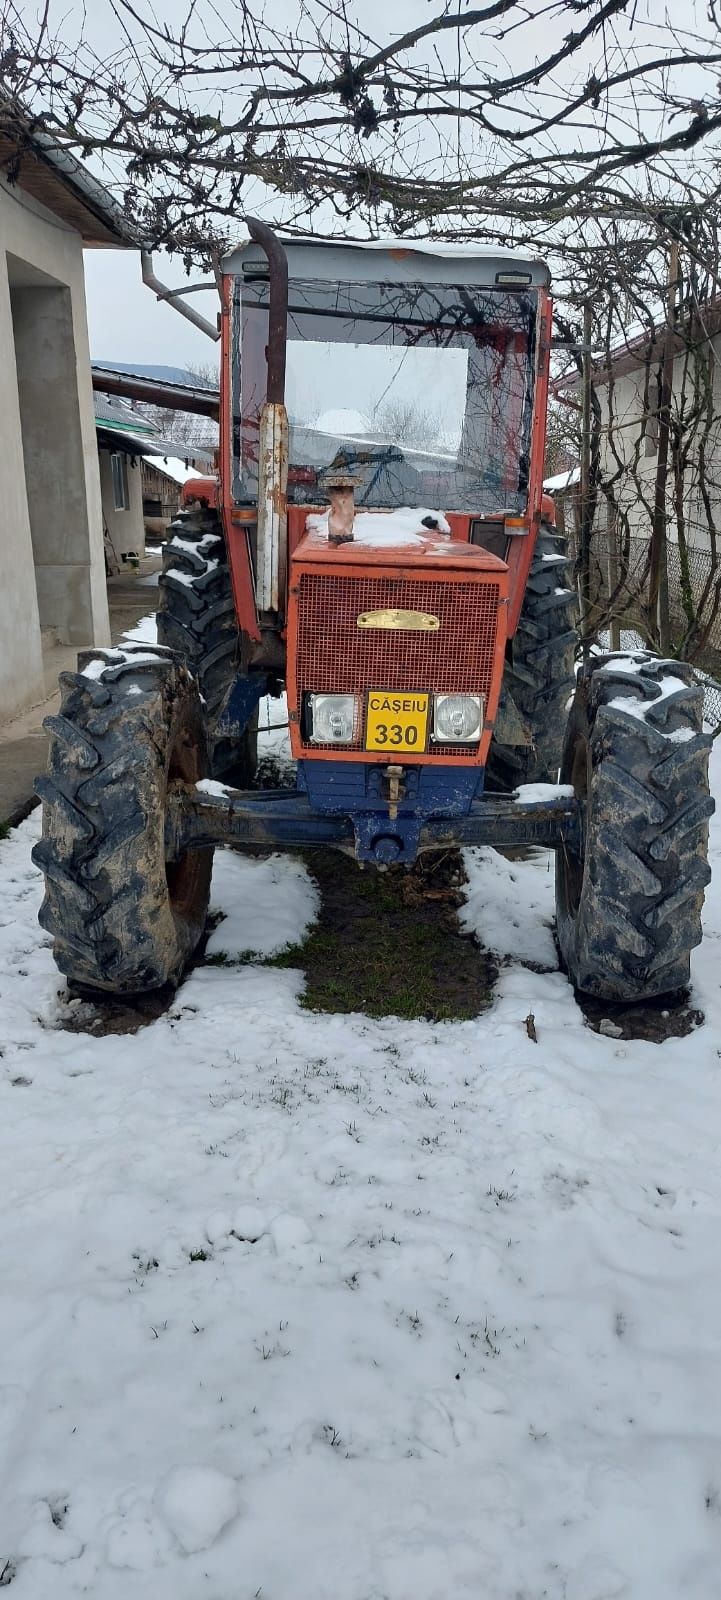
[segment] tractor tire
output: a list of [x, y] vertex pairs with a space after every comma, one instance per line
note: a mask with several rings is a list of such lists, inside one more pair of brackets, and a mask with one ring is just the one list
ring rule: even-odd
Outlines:
[[582, 813], [582, 843], [577, 853], [566, 845], [556, 851], [556, 899], [557, 937], [563, 964], [577, 991], [622, 1003], [646, 1000], [687, 988], [690, 971], [690, 951], [701, 941], [701, 912], [710, 870], [707, 859], [708, 819], [715, 807], [707, 785], [710, 737], [702, 732], [703, 693], [686, 665], [639, 652], [594, 658], [582, 668], [568, 724], [560, 778], [574, 787]]
[[169, 526], [169, 538], [163, 549], [163, 568], [159, 581], [158, 641], [178, 653], [196, 678], [206, 709], [211, 768], [214, 778], [230, 772], [242, 788], [249, 785], [257, 767], [257, 730], [251, 723], [239, 741], [215, 733], [216, 724], [241, 664], [241, 636], [238, 627], [225, 539], [218, 513], [210, 508], [180, 512]]
[[510, 791], [523, 782], [556, 782], [560, 764], [568, 707], [574, 688], [575, 654], [578, 638], [576, 629], [577, 597], [568, 580], [570, 561], [566, 554], [566, 540], [548, 525], [542, 525], [539, 532], [517, 631], [511, 643], [511, 653], [504, 672], [503, 687], [532, 732], [532, 745], [506, 745], [492, 741], [487, 768], [486, 787]]
[[43, 801], [43, 835], [32, 854], [45, 876], [45, 896], [39, 915], [40, 925], [53, 935], [55, 962], [76, 989], [136, 995], [177, 983], [204, 933], [212, 867], [212, 848], [188, 853], [175, 863], [166, 862], [165, 835], [166, 799], [172, 781], [194, 783], [208, 775], [208, 758], [202, 710], [196, 683], [181, 663], [169, 653], [139, 645], [105, 653], [85, 652], [78, 657], [78, 672], [61, 674], [62, 701], [59, 715], [48, 718], [44, 724], [51, 736], [47, 775], [37, 780], [36, 789]]

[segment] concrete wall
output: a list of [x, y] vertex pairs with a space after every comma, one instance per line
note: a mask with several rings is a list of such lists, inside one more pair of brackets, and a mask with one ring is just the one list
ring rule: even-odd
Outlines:
[[126, 459], [126, 473], [128, 492], [128, 509], [116, 510], [111, 459], [112, 451], [102, 449], [99, 454], [100, 477], [103, 519], [110, 546], [108, 553], [111, 561], [115, 558], [119, 570], [122, 563], [122, 558], [130, 553], [143, 554], [145, 545], [140, 457]]
[[7, 720], [43, 696], [43, 676], [41, 642], [30, 523], [26, 492], [9, 284], [4, 252], [0, 250], [0, 523], [2, 527], [0, 602], [0, 720]]
[[63, 643], [107, 643], [109, 636], [100, 493], [80, 236], [26, 195], [0, 178], [0, 492], [3, 580], [0, 590], [0, 722], [44, 698], [40, 628], [52, 628]]

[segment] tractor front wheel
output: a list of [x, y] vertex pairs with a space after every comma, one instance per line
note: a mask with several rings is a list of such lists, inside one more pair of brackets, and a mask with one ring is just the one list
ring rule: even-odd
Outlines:
[[193, 784], [208, 775], [208, 757], [201, 704], [195, 679], [171, 653], [140, 645], [113, 652], [80, 654], [77, 672], [61, 674], [61, 712], [45, 721], [51, 737], [47, 775], [35, 784], [43, 802], [43, 835], [32, 854], [45, 876], [45, 896], [38, 920], [53, 935], [55, 961], [75, 987], [135, 995], [178, 982], [203, 933], [207, 915], [213, 852], [209, 849], [188, 853], [176, 863], [166, 860], [165, 829], [167, 795], [174, 782]]
[[576, 851], [565, 846], [557, 850], [556, 877], [557, 938], [564, 966], [578, 991], [612, 1001], [639, 1001], [680, 990], [689, 983], [690, 952], [700, 941], [704, 889], [711, 875], [707, 860], [708, 819], [714, 808], [708, 785], [709, 736], [702, 732], [703, 694], [686, 665], [641, 653], [594, 658], [581, 669], [567, 729], [560, 778], [574, 787], [582, 819], [582, 843]]

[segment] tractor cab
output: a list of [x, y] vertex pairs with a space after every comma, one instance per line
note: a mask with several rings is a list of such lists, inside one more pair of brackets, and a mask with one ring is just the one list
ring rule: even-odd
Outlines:
[[[312, 240], [285, 241], [281, 263], [266, 239], [252, 238], [223, 262], [225, 351], [221, 422], [223, 511], [226, 528], [252, 527], [249, 570], [236, 561], [236, 591], [245, 624], [253, 630], [253, 610], [274, 612], [285, 621], [288, 559], [305, 531], [308, 512], [322, 512], [338, 479], [349, 479], [357, 512], [410, 508], [443, 515], [455, 539], [488, 550], [506, 562], [514, 540], [523, 539], [540, 516], [550, 325], [549, 273], [544, 261], [518, 253], [443, 245], [360, 245]], [[274, 535], [261, 515], [257, 529], [251, 520], [266, 498], [269, 468], [274, 511], [287, 524]], [[274, 403], [286, 408], [269, 446], [262, 433], [272, 374]], [[511, 561], [521, 593], [527, 569], [521, 548]]]
[[[222, 393], [222, 509], [240, 625], [254, 643], [248, 672], [279, 671], [288, 690], [291, 742], [300, 777], [320, 810], [334, 805], [354, 766], [381, 768], [401, 760], [415, 771], [393, 776], [403, 797], [420, 781], [430, 806], [452, 785], [469, 804], [485, 765], [498, 706], [507, 642], [515, 630], [541, 507], [550, 306], [547, 267], [536, 258], [476, 249], [355, 245], [303, 240], [280, 243], [262, 228], [224, 262], [224, 381]], [[400, 857], [413, 849], [423, 815], [416, 806], [413, 828], [393, 848]], [[361, 770], [356, 781], [382, 798], [388, 786]]]
[[[323, 475], [340, 460], [358, 475], [357, 504], [376, 508], [430, 504], [475, 517], [524, 514], [528, 505], [540, 299], [547, 300], [548, 270], [541, 261], [493, 254], [421, 249], [297, 241], [285, 244], [288, 266], [285, 398], [289, 429], [288, 500], [292, 505], [312, 505], [323, 499]], [[271, 264], [252, 240], [224, 263], [230, 281], [232, 428], [232, 499], [237, 506], [257, 500], [259, 423], [266, 396]]]

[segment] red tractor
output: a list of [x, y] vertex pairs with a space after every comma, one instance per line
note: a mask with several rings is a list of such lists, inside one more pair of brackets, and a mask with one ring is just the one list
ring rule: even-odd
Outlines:
[[[241, 849], [336, 848], [376, 868], [412, 865], [420, 852], [470, 845], [553, 847], [556, 853], [558, 942], [564, 966], [579, 991], [625, 1002], [675, 991], [687, 984], [707, 879], [708, 737], [702, 732], [702, 695], [687, 667], [643, 653], [591, 656], [575, 676], [575, 602], [565, 550], [542, 486], [551, 331], [549, 272], [540, 259], [481, 247], [471, 251], [415, 242], [396, 246], [279, 239], [267, 226], [249, 219], [250, 238], [223, 263], [220, 477], [187, 485], [188, 508], [172, 524], [161, 581], [159, 643], [83, 653], [76, 673], [63, 674], [61, 714], [51, 719], [49, 772], [37, 785], [44, 802], [44, 836], [33, 853], [47, 880], [40, 922], [53, 934], [57, 965], [78, 988], [135, 994], [178, 981], [204, 933], [215, 843]], [[285, 687], [297, 785], [279, 789], [254, 788], [259, 701]]]

